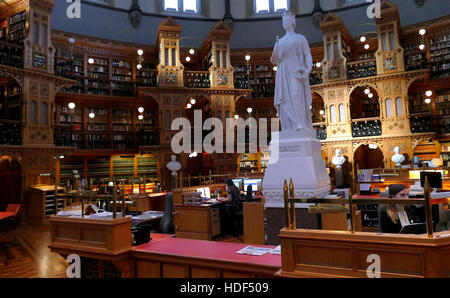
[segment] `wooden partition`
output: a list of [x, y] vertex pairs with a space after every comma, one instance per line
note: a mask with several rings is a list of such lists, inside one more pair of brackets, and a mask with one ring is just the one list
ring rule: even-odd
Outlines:
[[251, 244], [258, 244], [265, 245], [265, 229], [264, 220], [265, 216], [264, 207], [264, 202], [244, 202], [243, 205], [243, 216], [244, 224], [243, 222], [244, 234], [244, 243]]
[[446, 278], [450, 277], [450, 232], [440, 233], [435, 233], [433, 238], [426, 235], [379, 234], [375, 233], [309, 230], [291, 230], [283, 229], [280, 233], [280, 238], [282, 250], [282, 268], [277, 274], [284, 277], [324, 277], [328, 278], [341, 277], [356, 277], [367, 278], [367, 269], [374, 261], [368, 261], [369, 254], [379, 256], [380, 260], [380, 273], [382, 278], [403, 277], [407, 278], [414, 277]]

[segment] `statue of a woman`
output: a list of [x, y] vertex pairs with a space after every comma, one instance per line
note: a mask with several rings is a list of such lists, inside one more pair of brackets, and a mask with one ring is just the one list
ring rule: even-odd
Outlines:
[[286, 35], [276, 42], [271, 59], [271, 63], [278, 66], [276, 77], [274, 104], [279, 116], [282, 130], [302, 130], [306, 129], [313, 130], [312, 121], [310, 113], [310, 107], [312, 103], [312, 98], [309, 81], [309, 77], [312, 67], [312, 58], [308, 42], [304, 36], [293, 32], [296, 25], [295, 16], [289, 12], [283, 15], [283, 26], [286, 31]]

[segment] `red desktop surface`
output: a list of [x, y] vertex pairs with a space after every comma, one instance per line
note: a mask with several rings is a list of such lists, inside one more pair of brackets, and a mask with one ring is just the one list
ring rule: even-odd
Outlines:
[[[227, 261], [277, 267], [281, 268], [281, 255], [276, 255], [268, 253], [261, 256], [256, 256], [239, 254], [235, 253], [250, 244], [198, 240], [179, 238], [166, 238], [158, 241], [151, 241], [148, 243], [132, 248], [136, 251], [156, 253], [160, 254], [208, 259], [219, 261]], [[275, 246], [250, 245], [257, 247], [275, 248]], [[152, 239], [155, 234], [152, 234]]]

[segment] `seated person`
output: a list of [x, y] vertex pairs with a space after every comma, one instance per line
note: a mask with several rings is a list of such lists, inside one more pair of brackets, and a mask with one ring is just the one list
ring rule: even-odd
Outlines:
[[226, 217], [230, 233], [235, 236], [239, 234], [240, 230], [240, 218], [242, 214], [242, 203], [240, 199], [240, 191], [238, 187], [233, 183], [232, 179], [225, 179], [225, 188], [228, 195], [228, 199], [226, 209], [225, 208]]
[[[385, 233], [400, 233], [403, 226], [408, 225], [412, 223], [416, 223], [416, 216], [414, 210], [411, 206], [406, 205], [394, 204], [380, 204], [378, 208], [379, 228], [380, 232]], [[407, 187], [401, 184], [393, 184], [389, 186], [389, 198], [408, 198], [409, 191]]]

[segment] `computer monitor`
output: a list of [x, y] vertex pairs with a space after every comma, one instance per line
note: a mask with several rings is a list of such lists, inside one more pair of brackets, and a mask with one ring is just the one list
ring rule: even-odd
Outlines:
[[209, 187], [205, 187], [203, 188], [197, 188], [196, 190], [201, 193], [201, 197], [205, 198], [209, 198], [211, 197], [210, 193], [210, 189]]
[[249, 184], [250, 185], [252, 186], [252, 191], [254, 192], [263, 190], [262, 189], [262, 179], [244, 179], [244, 191], [246, 191]]
[[232, 179], [233, 182], [236, 186], [237, 187], [241, 190], [243, 190], [243, 179]]
[[428, 181], [428, 182], [431, 188], [435, 188], [439, 189], [442, 188], [442, 174], [439, 172], [422, 172], [421, 171], [420, 176], [421, 187], [424, 187], [425, 179], [426, 176]]

